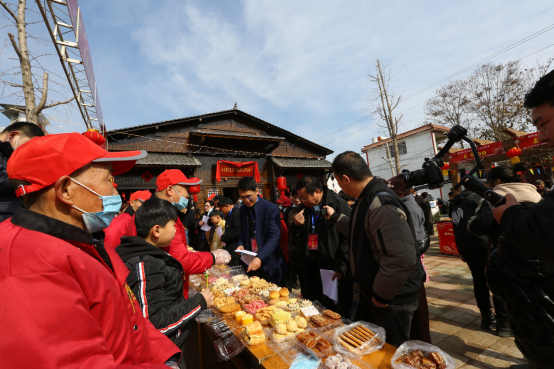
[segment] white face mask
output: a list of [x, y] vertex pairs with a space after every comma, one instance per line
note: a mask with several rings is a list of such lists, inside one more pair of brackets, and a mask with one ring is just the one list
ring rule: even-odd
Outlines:
[[18, 135], [15, 143], [14, 150], [15, 151], [18, 145], [18, 142], [20, 135]]

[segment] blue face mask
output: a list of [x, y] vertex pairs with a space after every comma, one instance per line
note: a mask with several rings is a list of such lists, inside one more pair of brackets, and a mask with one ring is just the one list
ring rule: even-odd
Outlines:
[[188, 198], [186, 198], [183, 196], [181, 196], [176, 190], [174, 191], [178, 194], [180, 198], [178, 202], [176, 204], [173, 200], [173, 197], [172, 200], [172, 204], [176, 206], [178, 210], [183, 210], [187, 207], [188, 203]]
[[279, 210], [282, 210], [282, 206], [279, 206]]
[[102, 201], [103, 207], [103, 211], [94, 213], [87, 212], [75, 206], [72, 206], [76, 209], [83, 212], [82, 216], [87, 229], [91, 234], [107, 228], [113, 219], [118, 213], [122, 203], [121, 197], [118, 195], [106, 196], [102, 196], [79, 182], [71, 178], [72, 181], [83, 187], [98, 196]]
[[318, 212], [320, 211], [320, 207], [319, 205], [315, 205], [313, 208], [314, 212]]

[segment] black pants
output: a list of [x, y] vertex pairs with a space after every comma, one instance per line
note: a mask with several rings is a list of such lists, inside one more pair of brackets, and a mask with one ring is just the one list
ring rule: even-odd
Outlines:
[[[474, 293], [478, 308], [479, 308], [482, 313], [488, 312], [491, 308], [490, 299], [490, 293], [486, 281], [485, 270], [488, 257], [488, 252], [485, 246], [478, 248], [472, 248], [470, 251], [466, 250], [460, 251], [461, 256], [465, 259], [473, 277]], [[505, 318], [506, 314], [504, 305], [497, 299], [493, 296], [493, 302], [495, 310], [497, 316]]]
[[398, 348], [403, 342], [410, 340], [410, 334], [411, 324], [414, 313], [418, 307], [418, 301], [417, 301], [402, 305], [396, 305], [392, 304], [386, 307], [378, 307], [374, 306], [371, 300], [371, 296], [369, 296], [363, 292], [362, 297], [364, 308], [365, 310], [369, 310], [369, 314], [364, 314], [371, 317], [371, 322], [384, 328], [386, 332], [386, 342]]

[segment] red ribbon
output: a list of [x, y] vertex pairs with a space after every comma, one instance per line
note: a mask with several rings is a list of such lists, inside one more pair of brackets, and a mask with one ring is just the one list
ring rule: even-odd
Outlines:
[[230, 165], [239, 168], [246, 166], [253, 165], [254, 167], [254, 177], [256, 182], [259, 183], [261, 180], [259, 173], [258, 166], [257, 162], [253, 161], [245, 162], [220, 161], [219, 161], [217, 161], [216, 170], [216, 179], [219, 183], [221, 180], [220, 167], [220, 163], [223, 164]]

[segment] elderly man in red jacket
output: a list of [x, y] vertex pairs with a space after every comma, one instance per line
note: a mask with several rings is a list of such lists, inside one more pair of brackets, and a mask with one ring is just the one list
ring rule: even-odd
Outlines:
[[140, 307], [126, 282], [128, 271], [116, 252], [103, 244], [103, 231], [120, 208], [121, 200], [113, 185], [113, 175], [124, 173], [132, 167], [135, 161], [147, 155], [144, 151], [108, 153], [79, 133], [41, 136], [19, 147], [9, 160], [7, 170], [18, 197], [22, 197], [26, 208], [19, 208], [12, 218], [0, 223], [0, 317], [0, 361], [2, 368], [176, 368], [180, 350], [166, 337], [143, 318]]
[[121, 237], [125, 236], [129, 225], [134, 219], [134, 214], [143, 203], [151, 197], [150, 191], [146, 190], [136, 191], [131, 194], [129, 200], [129, 207], [121, 214], [115, 217], [108, 227], [104, 230], [105, 236], [104, 244], [109, 246], [116, 247], [120, 242]]
[[[188, 285], [189, 275], [202, 273], [216, 264], [226, 264], [231, 260], [231, 256], [227, 251], [222, 249], [209, 252], [190, 252], [187, 247], [185, 230], [180, 217], [175, 223], [176, 233], [174, 238], [169, 247], [161, 248], [166, 252], [176, 259], [182, 264], [185, 274], [185, 279], [183, 285], [185, 299], [188, 298]], [[172, 203], [178, 209], [178, 214], [182, 214], [181, 210], [187, 207], [190, 195], [188, 191], [188, 186], [197, 185], [203, 181], [196, 178], [188, 179], [179, 169], [169, 169], [161, 173], [157, 178], [155, 196], [161, 199]], [[127, 230], [127, 236], [137, 236], [134, 217]]]

